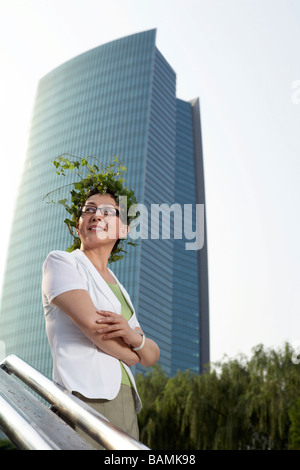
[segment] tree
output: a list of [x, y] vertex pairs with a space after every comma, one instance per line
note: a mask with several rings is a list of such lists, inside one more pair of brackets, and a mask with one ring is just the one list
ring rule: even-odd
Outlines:
[[267, 449], [288, 449], [288, 438], [290, 423], [289, 412], [290, 408], [294, 405], [300, 395], [300, 369], [291, 360], [293, 352], [290, 346], [287, 343], [284, 348], [278, 351], [272, 350], [266, 351], [261, 344], [254, 349], [254, 354], [248, 365], [248, 369], [250, 374], [251, 379], [249, 389], [247, 393], [247, 410], [251, 425], [254, 430], [252, 444], [254, 448]]
[[291, 423], [289, 430], [289, 444], [288, 448], [291, 450], [300, 450], [300, 397], [290, 409], [289, 412], [289, 416]]
[[6, 438], [2, 438], [4, 439], [0, 439], [0, 451], [7, 450], [17, 450], [13, 443], [8, 439]]
[[145, 376], [141, 374], [137, 376], [137, 383], [143, 403], [143, 409], [139, 417], [141, 440], [152, 449], [169, 450], [224, 449], [277, 449], [300, 448], [300, 366], [295, 365], [291, 360], [293, 353], [292, 348], [287, 344], [277, 351], [272, 349], [266, 350], [261, 344], [254, 348], [250, 360], [242, 356], [236, 359], [224, 361], [211, 365], [204, 374], [198, 375], [189, 371], [179, 372], [173, 377], [169, 377], [157, 366]]
[[165, 424], [161, 425], [161, 421], [158, 415], [158, 405], [162, 398], [162, 394], [165, 386], [168, 380], [167, 374], [162, 369], [160, 365], [155, 365], [147, 371], [146, 375], [141, 374], [137, 374], [136, 379], [136, 384], [143, 402], [143, 407], [138, 416], [139, 420], [140, 434], [140, 440], [152, 448], [157, 448], [158, 443], [162, 441], [161, 431], [165, 428]]

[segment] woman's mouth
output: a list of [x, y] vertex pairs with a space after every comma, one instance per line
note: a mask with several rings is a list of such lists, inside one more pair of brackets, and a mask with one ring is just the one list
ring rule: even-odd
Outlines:
[[105, 231], [105, 227], [98, 225], [93, 225], [87, 229], [90, 231], [96, 232]]

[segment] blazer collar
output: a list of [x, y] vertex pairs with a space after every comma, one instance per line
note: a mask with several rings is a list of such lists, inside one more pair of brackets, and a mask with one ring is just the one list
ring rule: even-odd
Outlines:
[[[121, 305], [119, 301], [109, 286], [98, 271], [93, 264], [85, 254], [82, 250], [78, 249], [72, 252], [72, 253], [80, 262], [84, 264], [89, 271], [96, 283], [98, 287], [105, 296], [112, 304], [114, 306], [114, 310], [118, 313], [121, 313]], [[119, 282], [117, 278], [113, 272], [109, 268], [109, 271], [112, 275], [116, 281], [120, 288], [126, 300], [129, 304], [134, 313], [134, 308], [131, 302], [130, 298], [128, 294], [124, 288]]]

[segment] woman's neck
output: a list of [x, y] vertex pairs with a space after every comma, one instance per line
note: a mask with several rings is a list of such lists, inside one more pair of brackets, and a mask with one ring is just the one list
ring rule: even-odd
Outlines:
[[110, 250], [106, 250], [102, 247], [100, 248], [92, 249], [85, 247], [81, 246], [81, 248], [80, 248], [89, 259], [96, 268], [99, 271], [104, 273], [107, 272], [108, 259], [109, 259], [110, 254]]
[[109, 249], [108, 253], [103, 250], [100, 251], [92, 249], [86, 249], [82, 247], [81, 246], [81, 250], [85, 254], [92, 263], [103, 279], [107, 282], [113, 284], [117, 283], [116, 282], [114, 277], [107, 267], [108, 261], [109, 256], [111, 251]]

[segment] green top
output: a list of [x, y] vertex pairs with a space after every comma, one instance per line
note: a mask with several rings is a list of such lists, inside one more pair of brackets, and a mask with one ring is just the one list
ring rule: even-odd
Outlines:
[[[118, 284], [116, 283], [114, 284], [106, 282], [112, 291], [121, 303], [121, 315], [128, 321], [131, 317], [133, 314], [131, 307], [128, 304]], [[129, 376], [123, 365], [121, 361], [120, 360], [122, 375], [121, 383], [130, 386], [132, 386]]]

